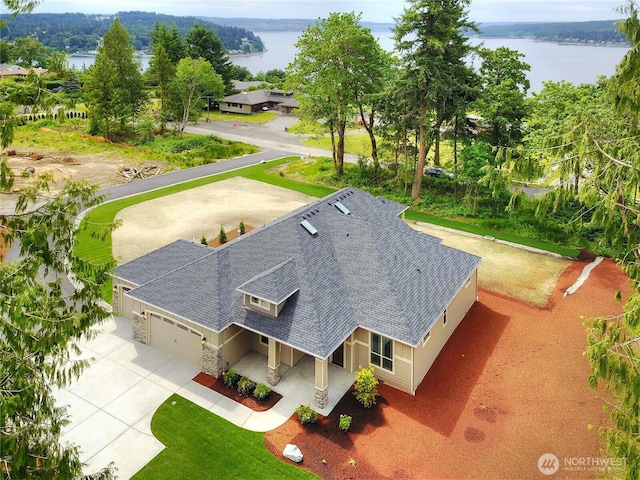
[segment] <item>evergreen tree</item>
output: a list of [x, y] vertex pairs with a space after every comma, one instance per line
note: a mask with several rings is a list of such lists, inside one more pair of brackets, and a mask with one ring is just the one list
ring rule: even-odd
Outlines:
[[196, 22], [186, 35], [186, 40], [188, 55], [194, 59], [202, 58], [210, 63], [214, 69], [221, 77], [225, 86], [225, 92], [230, 93], [233, 87], [232, 80], [232, 65], [221, 41], [216, 33], [213, 29], [208, 29]]
[[[61, 444], [60, 437], [62, 429], [68, 423], [65, 408], [56, 406], [52, 391], [53, 386], [61, 387], [80, 374], [88, 362], [72, 360], [71, 355], [79, 353], [77, 342], [96, 335], [92, 327], [107, 317], [108, 313], [101, 300], [101, 288], [108, 278], [111, 265], [95, 266], [77, 257], [74, 251], [77, 218], [80, 210], [98, 203], [94, 188], [84, 184], [68, 183], [60, 194], [53, 199], [38, 195], [46, 185], [47, 177], [42, 177], [30, 188], [21, 190], [14, 213], [3, 210], [0, 217], [0, 240], [20, 249], [19, 259], [0, 263], [0, 477], [20, 479], [73, 479], [78, 478], [109, 479], [113, 477], [113, 470], [108, 468], [94, 475], [84, 477], [77, 447]], [[4, 120], [1, 127], [0, 144], [4, 150], [11, 141], [15, 119], [11, 113], [15, 107], [8, 92], [3, 91], [0, 112]], [[0, 192], [10, 192], [13, 184], [13, 174], [4, 157], [0, 161]], [[15, 1], [3, 3], [15, 14], [29, 12], [39, 1]], [[65, 284], [65, 278], [72, 274], [82, 286], [78, 288]]]
[[412, 198], [417, 200], [420, 196], [426, 157], [429, 150], [437, 136], [443, 121], [447, 118], [442, 106], [453, 92], [461, 90], [468, 78], [468, 68], [465, 63], [467, 56], [472, 49], [462, 31], [476, 28], [475, 24], [468, 20], [468, 8], [471, 0], [408, 0], [408, 5], [398, 19], [394, 31], [394, 42], [402, 64], [401, 74], [397, 84], [397, 89], [402, 98], [408, 114], [416, 119], [419, 151], [415, 168], [412, 189]]
[[151, 43], [152, 51], [161, 46], [162, 46], [166, 52], [172, 64], [176, 65], [183, 58], [187, 57], [187, 46], [184, 40], [180, 35], [176, 24], [172, 24], [170, 28], [164, 23], [156, 22], [152, 34]]
[[223, 244], [227, 242], [227, 235], [223, 225], [221, 225], [218, 237], [218, 241], [219, 240], [221, 244]]
[[124, 134], [126, 122], [133, 122], [141, 112], [148, 97], [144, 87], [139, 62], [134, 59], [135, 50], [130, 41], [129, 34], [116, 17], [110, 29], [105, 35], [102, 44], [99, 46], [94, 65], [90, 68], [85, 85], [86, 91], [86, 99], [90, 114], [96, 128], [102, 128], [105, 137], [110, 141], [114, 129]]
[[176, 73], [176, 65], [173, 64], [164, 46], [160, 44], [153, 45], [153, 57], [150, 62], [147, 74], [150, 79], [157, 87], [157, 95], [160, 100], [160, 126], [161, 132], [164, 132], [169, 114], [167, 102], [169, 91], [169, 86], [171, 82], [175, 77]]

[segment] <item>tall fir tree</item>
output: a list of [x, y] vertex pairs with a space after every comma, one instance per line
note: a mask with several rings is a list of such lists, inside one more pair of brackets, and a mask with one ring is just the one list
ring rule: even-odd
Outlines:
[[129, 34], [116, 17], [98, 49], [94, 65], [90, 68], [85, 85], [86, 93], [86, 100], [94, 129], [103, 132], [107, 140], [111, 140], [113, 133], [126, 133], [126, 122], [134, 122], [141, 112], [148, 98], [143, 82], [140, 64], [134, 57], [135, 49], [131, 44]]

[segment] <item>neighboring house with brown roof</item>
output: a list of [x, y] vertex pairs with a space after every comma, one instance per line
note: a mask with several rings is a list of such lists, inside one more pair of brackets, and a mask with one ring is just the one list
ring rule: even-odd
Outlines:
[[28, 76], [31, 71], [35, 72], [38, 76], [48, 72], [48, 70], [40, 68], [26, 68], [16, 65], [2, 63], [0, 66], [0, 78], [17, 77], [23, 78]]
[[203, 371], [217, 377], [251, 351], [262, 353], [269, 383], [275, 385], [280, 380], [282, 366], [294, 367], [305, 355], [315, 358], [315, 402], [320, 409], [327, 405], [330, 362], [354, 373], [360, 365], [373, 365], [380, 381], [413, 395], [444, 345], [477, 299], [477, 269], [481, 258], [441, 244], [441, 240], [413, 229], [400, 218], [407, 207], [353, 188], [346, 188], [284, 216], [215, 249], [182, 239], [120, 266], [114, 271], [114, 311], [132, 319], [134, 340], [154, 345], [200, 365]]
[[277, 89], [260, 89], [245, 91], [225, 97], [219, 104], [219, 108], [221, 112], [233, 113], [250, 114], [261, 111], [276, 109], [288, 114], [295, 108], [297, 108], [297, 102], [293, 97], [293, 93]]

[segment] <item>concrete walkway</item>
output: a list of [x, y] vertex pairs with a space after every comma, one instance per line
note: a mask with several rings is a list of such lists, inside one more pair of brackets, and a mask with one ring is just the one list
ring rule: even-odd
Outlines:
[[[283, 397], [275, 406], [265, 412], [257, 412], [191, 380], [200, 372], [200, 367], [185, 361], [159, 349], [132, 341], [131, 321], [123, 317], [112, 317], [99, 327], [100, 333], [93, 340], [81, 343], [82, 354], [74, 358], [88, 360], [90, 365], [78, 380], [54, 393], [59, 406], [67, 406], [71, 422], [63, 431], [62, 441], [79, 445], [81, 460], [86, 464], [85, 473], [92, 473], [114, 461], [119, 479], [129, 479], [165, 448], [152, 434], [150, 424], [156, 409], [174, 392], [242, 428], [259, 432], [264, 432], [277, 428], [289, 419], [299, 405], [313, 403], [314, 361], [306, 357], [295, 367], [288, 370], [275, 388]], [[330, 405], [316, 411], [327, 416], [354, 381], [355, 375], [331, 364]], [[265, 358], [256, 353], [248, 355], [233, 367], [258, 382], [266, 382]]]

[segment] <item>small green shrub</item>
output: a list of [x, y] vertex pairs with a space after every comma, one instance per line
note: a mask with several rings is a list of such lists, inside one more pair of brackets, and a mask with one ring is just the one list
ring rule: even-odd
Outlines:
[[263, 400], [265, 398], [270, 394], [271, 390], [268, 386], [262, 383], [258, 383], [255, 388], [253, 392], [253, 396], [259, 400]]
[[317, 422], [318, 418], [318, 413], [314, 410], [308, 405], [305, 406], [301, 405], [295, 409], [295, 411], [301, 424], [304, 425], [313, 424]]
[[223, 244], [227, 242], [227, 235], [223, 225], [221, 225], [220, 228], [220, 230], [218, 238], [221, 244]]
[[354, 389], [354, 394], [359, 402], [367, 409], [376, 403], [376, 398], [378, 394], [377, 388], [378, 382], [374, 374], [374, 368], [371, 364], [369, 367], [360, 366], [355, 380]]
[[243, 221], [240, 221], [238, 230], [240, 235], [244, 235], [246, 233], [246, 229], [245, 225]]
[[207, 246], [208, 244], [206, 236], [203, 233], [200, 240], [200, 242], [201, 244]]
[[238, 382], [240, 379], [240, 375], [234, 370], [233, 369], [229, 369], [229, 370], [223, 373], [223, 381], [225, 385], [231, 388], [235, 388], [237, 386]]
[[352, 418], [351, 416], [343, 414], [340, 415], [339, 424], [339, 429], [345, 432], [349, 430], [351, 424]]
[[255, 382], [247, 377], [243, 377], [238, 381], [237, 388], [239, 394], [245, 396], [249, 396], [254, 390], [256, 386]]

